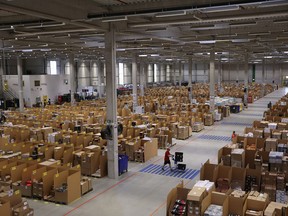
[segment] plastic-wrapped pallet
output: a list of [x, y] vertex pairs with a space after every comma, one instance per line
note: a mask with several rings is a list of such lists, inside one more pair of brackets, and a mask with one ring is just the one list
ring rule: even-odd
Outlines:
[[218, 205], [211, 204], [206, 210], [204, 213], [204, 216], [218, 216], [223, 215], [223, 207]]
[[273, 152], [273, 151], [269, 153], [269, 163], [277, 163], [282, 164], [282, 160], [284, 153], [282, 152]]
[[287, 204], [288, 202], [287, 198], [288, 200], [287, 193], [285, 191], [277, 190], [276, 191], [276, 202], [279, 203]]
[[274, 131], [277, 127], [277, 123], [268, 123], [268, 127], [271, 129], [274, 129]]

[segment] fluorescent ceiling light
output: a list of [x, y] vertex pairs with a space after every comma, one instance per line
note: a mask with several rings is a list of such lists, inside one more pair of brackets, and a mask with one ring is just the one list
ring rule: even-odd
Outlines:
[[220, 12], [231, 11], [238, 10], [239, 8], [239, 6], [237, 5], [224, 5], [226, 6], [221, 6], [209, 7], [201, 9], [200, 10], [200, 11], [205, 13], [216, 12]]
[[155, 17], [159, 18], [163, 17], [167, 17], [178, 16], [186, 15], [186, 11], [169, 11], [165, 12], [162, 12], [155, 14]]
[[52, 50], [50, 49], [40, 49], [40, 51], [44, 52], [48, 52]]
[[281, 6], [288, 5], [288, 1], [286, 0], [272, 0], [274, 1], [270, 1], [260, 2], [262, 3], [258, 5], [258, 8], [270, 7], [277, 6]]
[[172, 61], [172, 59], [166, 59], [166, 61]]
[[8, 26], [4, 27], [2, 27], [1, 26], [0, 31], [10, 30], [15, 28], [13, 26], [7, 27]]
[[126, 51], [126, 49], [124, 48], [118, 48], [117, 51]]
[[217, 42], [214, 40], [209, 40], [205, 41], [199, 41], [200, 44], [214, 44]]
[[249, 39], [232, 39], [232, 42], [235, 43], [249, 42], [251, 40]]
[[112, 17], [104, 18], [103, 17], [102, 22], [110, 22], [123, 21], [127, 20], [127, 16], [121, 16], [119, 17]]
[[22, 52], [32, 52], [34, 50], [30, 49], [23, 49]]
[[284, 51], [285, 54], [288, 54], [288, 51]]
[[264, 56], [265, 59], [270, 59], [274, 57], [271, 56]]
[[151, 57], [155, 57], [159, 56], [159, 54], [151, 54]]
[[139, 57], [147, 57], [147, 55], [145, 54], [140, 54]]
[[59, 23], [56, 23], [52, 24], [54, 23], [48, 24], [42, 23], [39, 25], [35, 25], [27, 26], [24, 28], [31, 29], [35, 28], [39, 28], [54, 27], [67, 25], [63, 22]]

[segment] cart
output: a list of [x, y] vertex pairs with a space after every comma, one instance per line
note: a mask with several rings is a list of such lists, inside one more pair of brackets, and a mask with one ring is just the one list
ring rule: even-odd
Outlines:
[[175, 155], [172, 155], [172, 159], [174, 162], [174, 166], [172, 168], [173, 172], [175, 170], [176, 172], [176, 170], [185, 172], [186, 170], [186, 164], [182, 163], [178, 163], [181, 162], [183, 162], [183, 152], [175, 152]]

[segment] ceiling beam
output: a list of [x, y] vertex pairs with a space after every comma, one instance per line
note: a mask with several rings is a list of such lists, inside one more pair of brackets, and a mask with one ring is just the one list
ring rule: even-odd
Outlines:
[[64, 22], [64, 23], [80, 27], [91, 29], [100, 30], [104, 30], [103, 27], [99, 27], [99, 26], [86, 23], [82, 22], [75, 21], [65, 18], [52, 15], [24, 8], [13, 6], [8, 4], [0, 3], [0, 7], [2, 10], [6, 10], [12, 12], [40, 18], [53, 20], [55, 21]]

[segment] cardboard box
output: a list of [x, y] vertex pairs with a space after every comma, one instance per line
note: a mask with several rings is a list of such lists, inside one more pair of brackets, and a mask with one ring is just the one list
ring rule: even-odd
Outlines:
[[190, 192], [189, 192], [187, 196], [187, 200], [194, 201], [202, 201], [202, 200], [207, 194], [206, 188], [204, 187], [196, 187], [194, 186]]
[[211, 204], [213, 205], [217, 205], [222, 207], [222, 214], [219, 215], [228, 216], [228, 196], [222, 193], [215, 192], [211, 192], [213, 193], [210, 193], [203, 199], [202, 204], [201, 215], [205, 214], [204, 213]]
[[234, 167], [240, 167], [240, 168], [245, 166], [245, 150], [243, 149], [233, 149], [231, 153], [231, 166]]
[[0, 209], [1, 215], [6, 216], [10, 216], [12, 212], [11, 213], [11, 209], [10, 202], [4, 199], [0, 198]]

